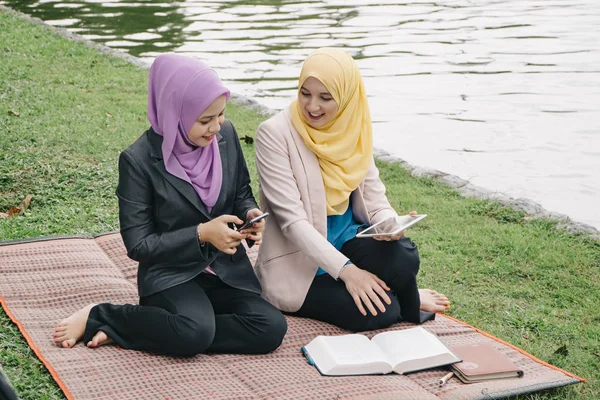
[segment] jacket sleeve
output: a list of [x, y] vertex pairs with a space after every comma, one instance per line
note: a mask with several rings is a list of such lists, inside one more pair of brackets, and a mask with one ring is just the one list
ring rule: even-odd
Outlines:
[[116, 193], [119, 201], [119, 210], [120, 230], [129, 257], [134, 260], [145, 263], [155, 263], [168, 262], [174, 264], [183, 264], [195, 261], [208, 261], [214, 251], [209, 251], [209, 246], [201, 247], [196, 232], [197, 224], [188, 227], [166, 232], [156, 232], [153, 218], [153, 187], [151, 181], [144, 173], [139, 165], [131, 155], [124, 151], [119, 157], [119, 181]]
[[235, 196], [233, 206], [234, 215], [245, 221], [247, 212], [251, 209], [258, 207], [250, 185], [251, 180], [238, 135], [233, 124], [230, 123], [233, 133], [231, 139], [235, 148], [235, 154], [237, 161]]
[[[324, 236], [315, 229], [309, 221], [307, 213], [304, 207], [291, 164], [289, 150], [282, 133], [277, 131], [277, 127], [264, 123], [257, 129], [256, 144], [256, 157], [262, 195], [267, 199], [269, 206], [275, 217], [268, 223], [277, 223], [287, 240], [292, 243], [316, 264], [337, 280], [341, 271], [348, 258], [332, 246]], [[263, 242], [263, 246], [269, 244]]]

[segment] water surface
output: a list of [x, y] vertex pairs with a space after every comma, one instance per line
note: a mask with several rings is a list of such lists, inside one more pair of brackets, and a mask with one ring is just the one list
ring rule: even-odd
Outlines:
[[600, 214], [596, 211], [600, 202], [600, 3], [596, 0], [463, 0], [401, 2], [397, 0], [335, 0], [183, 1], [6, 1], [0, 3], [149, 61], [163, 52], [176, 52], [204, 59], [217, 69], [232, 91], [254, 98], [269, 107], [281, 109], [294, 97], [301, 62], [311, 50], [325, 46], [342, 46], [356, 58], [365, 80], [374, 121], [375, 145], [411, 163], [457, 175], [477, 185], [513, 196], [532, 199], [547, 208], [600, 228]]

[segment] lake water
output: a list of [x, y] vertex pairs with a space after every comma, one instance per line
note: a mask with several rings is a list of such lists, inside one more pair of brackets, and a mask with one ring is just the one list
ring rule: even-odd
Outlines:
[[358, 60], [369, 95], [375, 134], [375, 145], [413, 164], [436, 169], [462, 177], [477, 185], [515, 197], [529, 198], [552, 210], [600, 229], [600, 90], [600, 2], [596, 0], [457, 0], [403, 2], [396, 0], [334, 0], [184, 1], [180, 2], [91, 0], [62, 2], [44, 1], [0, 1], [0, 3], [149, 61], [162, 52], [176, 52], [208, 60], [234, 92], [251, 97], [272, 108], [283, 109], [294, 96], [301, 62], [311, 50], [325, 46], [342, 46]]

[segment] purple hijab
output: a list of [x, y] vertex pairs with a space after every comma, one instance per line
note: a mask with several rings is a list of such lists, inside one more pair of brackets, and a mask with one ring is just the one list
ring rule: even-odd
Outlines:
[[187, 134], [199, 116], [218, 98], [224, 94], [228, 100], [231, 92], [223, 85], [216, 72], [205, 63], [199, 60], [173, 54], [164, 54], [157, 57], [150, 68], [148, 88], [148, 119], [154, 131], [163, 137], [162, 150], [165, 168], [171, 174], [190, 183], [210, 212], [218, 199], [222, 184], [222, 166], [217, 140], [213, 140], [208, 147], [195, 146], [188, 138]]

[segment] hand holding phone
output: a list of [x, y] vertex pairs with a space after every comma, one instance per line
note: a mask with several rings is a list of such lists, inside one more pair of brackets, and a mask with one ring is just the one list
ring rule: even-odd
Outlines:
[[266, 218], [269, 214], [270, 213], [266, 212], [259, 216], [252, 219], [246, 223], [241, 226], [238, 230], [239, 231], [243, 231], [241, 230], [247, 229], [253, 226], [253, 224], [258, 222]]

